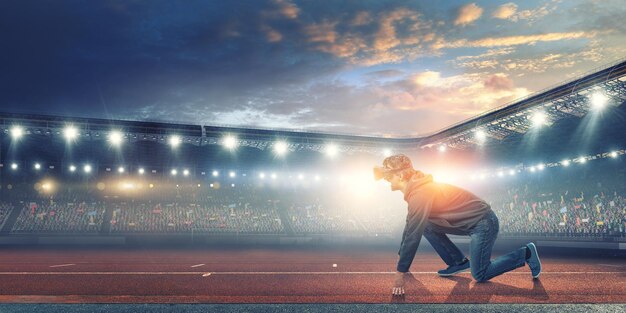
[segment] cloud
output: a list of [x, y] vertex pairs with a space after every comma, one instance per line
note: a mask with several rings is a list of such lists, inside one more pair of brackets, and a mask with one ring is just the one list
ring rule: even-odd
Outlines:
[[518, 7], [515, 3], [509, 2], [511, 3], [507, 3], [500, 6], [492, 13], [492, 17], [500, 19], [508, 19], [512, 17], [516, 12]]
[[319, 43], [335, 43], [339, 35], [335, 29], [338, 22], [323, 21], [322, 23], [313, 24], [309, 25], [304, 28], [305, 33], [308, 37], [308, 42]]
[[514, 22], [522, 20], [526, 20], [532, 23], [535, 21], [544, 17], [557, 8], [557, 4], [561, 0], [554, 0], [549, 2], [548, 2], [537, 8], [517, 11], [518, 7], [514, 2], [507, 3], [500, 6], [492, 13], [492, 17], [500, 19], [508, 20]]
[[273, 43], [281, 41], [283, 39], [283, 35], [280, 32], [273, 28], [265, 24], [261, 26], [262, 33], [263, 32], [264, 33], [266, 37], [268, 42], [272, 42]]
[[283, 16], [290, 19], [295, 19], [299, 16], [300, 10], [295, 4], [288, 0], [273, 0], [273, 2], [277, 5], [278, 9], [278, 12]]
[[486, 87], [491, 90], [511, 90], [513, 87], [513, 81], [503, 73], [497, 73], [487, 78], [484, 82], [485, 87]]
[[360, 11], [362, 12], [358, 12], [354, 18], [351, 23], [354, 26], [361, 26], [365, 25], [370, 24], [373, 20], [370, 13], [366, 11]]
[[335, 27], [331, 24], [321, 25], [312, 28], [308, 26], [307, 34], [310, 36], [308, 41], [315, 44], [314, 49], [323, 52], [330, 54], [337, 57], [350, 59], [360, 52], [367, 48], [367, 45], [364, 38], [358, 35], [348, 33], [340, 35], [329, 27]]
[[441, 74], [439, 72], [431, 71], [426, 71], [413, 75], [412, 79], [415, 83], [416, 84], [420, 86], [436, 86], [441, 78]]
[[[579, 64], [587, 62], [600, 63], [605, 59], [605, 55], [612, 55], [618, 53], [613, 49], [591, 45], [583, 47], [581, 51], [577, 52], [565, 52], [541, 54], [531, 57], [521, 55], [518, 57], [511, 57], [506, 54], [488, 53], [476, 56], [471, 56], [459, 57], [450, 63], [458, 67], [476, 70], [493, 69], [501, 70], [507, 72], [516, 72], [521, 75], [532, 73], [543, 73], [551, 69], [556, 69], [571, 68]], [[621, 50], [626, 52], [626, 49]]]
[[[419, 17], [418, 13], [412, 10], [398, 9], [382, 16], [379, 22], [379, 29], [375, 36], [373, 48], [378, 51], [387, 51], [403, 43], [401, 39], [399, 39], [397, 35], [395, 23], [405, 20], [416, 22], [418, 21]], [[413, 27], [418, 28], [418, 25]]]
[[505, 48], [489, 49], [488, 51], [482, 54], [476, 55], [460, 56], [455, 59], [456, 61], [460, 61], [476, 59], [482, 59], [490, 57], [505, 55], [509, 54], [515, 51], [513, 47], [507, 47]]
[[[306, 124], [307, 120], [322, 121], [348, 128], [357, 129], [361, 125], [368, 127], [370, 133], [403, 135], [423, 133], [444, 127], [460, 120], [474, 116], [494, 107], [499, 106], [529, 94], [527, 89], [514, 86], [513, 80], [503, 73], [491, 74], [487, 72], [446, 76], [436, 71], [423, 71], [402, 76], [392, 82], [372, 82], [368, 85], [360, 87], [347, 85], [336, 82], [332, 85], [319, 84], [306, 92], [317, 95], [311, 107], [313, 111], [306, 115], [306, 119], [300, 122]], [[356, 111], [361, 112], [357, 115], [349, 114]]]
[[454, 25], [459, 25], [464, 26], [472, 23], [480, 18], [484, 10], [478, 6], [474, 2], [463, 6], [459, 10], [458, 15], [454, 22]]
[[395, 70], [377, 70], [379, 71], [375, 71], [364, 74], [364, 76], [368, 77], [369, 78], [379, 79], [396, 78], [405, 75], [405, 71]]
[[[367, 25], [378, 27], [374, 34], [360, 30], [354, 21], [344, 24], [337, 20], [333, 21], [328, 20], [304, 26], [303, 31], [307, 41], [312, 44], [313, 49], [334, 55], [334, 56], [347, 59], [349, 63], [367, 66], [389, 63], [396, 63], [408, 60], [413, 60], [432, 51], [429, 45], [436, 41], [437, 37], [432, 28], [432, 21], [424, 20], [419, 12], [404, 8], [399, 8], [379, 14], [376, 24], [372, 22]], [[357, 14], [359, 20], [372, 18], [368, 13], [361, 12]]]
[[442, 42], [437, 48], [451, 48], [474, 47], [497, 47], [533, 44], [540, 42], [546, 42], [577, 39], [592, 38], [598, 33], [594, 32], [577, 31], [579, 32], [569, 32], [551, 33], [528, 35], [497, 37], [490, 37], [474, 40], [461, 39], [449, 42]]
[[334, 132], [365, 133], [373, 135], [412, 135], [423, 134], [473, 116], [526, 95], [530, 92], [524, 88], [516, 87], [511, 79], [504, 73], [491, 74], [487, 72], [470, 74], [446, 75], [437, 71], [425, 71], [410, 73], [395, 71], [376, 71], [371, 75], [389, 78], [384, 80], [371, 80], [365, 85], [352, 85], [342, 81], [322, 81], [303, 87], [284, 86], [261, 91], [253, 95], [241, 95], [236, 102], [241, 104], [227, 110], [216, 110], [200, 105], [202, 100], [174, 107], [163, 104], [149, 109], [148, 115], [158, 114], [170, 120], [207, 121], [219, 121], [223, 124], [246, 126], [299, 128]]

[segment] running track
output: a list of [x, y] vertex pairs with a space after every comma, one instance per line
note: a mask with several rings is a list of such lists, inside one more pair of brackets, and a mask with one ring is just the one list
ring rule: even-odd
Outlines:
[[500, 276], [487, 283], [476, 283], [468, 273], [449, 278], [440, 278], [434, 272], [444, 266], [435, 253], [419, 251], [411, 269], [414, 277], [406, 286], [407, 296], [400, 298], [391, 296], [391, 286], [397, 257], [392, 250], [383, 251], [362, 248], [346, 249], [330, 248], [326, 249], [282, 248], [194, 249], [102, 248], [98, 249], [2, 248], [0, 252], [0, 303], [626, 303], [626, 263], [623, 258], [582, 258], [542, 256], [544, 271], [539, 280], [533, 280], [527, 267]]

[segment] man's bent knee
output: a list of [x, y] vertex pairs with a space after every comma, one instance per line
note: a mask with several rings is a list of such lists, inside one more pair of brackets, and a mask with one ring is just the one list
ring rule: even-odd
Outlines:
[[478, 273], [476, 273], [472, 272], [472, 275], [475, 280], [479, 283], [488, 281], [489, 280], [486, 276], [484, 272]]

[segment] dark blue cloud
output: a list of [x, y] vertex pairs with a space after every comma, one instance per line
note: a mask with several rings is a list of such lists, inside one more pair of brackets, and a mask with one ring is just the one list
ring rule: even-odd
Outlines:
[[63, 114], [100, 116], [107, 112], [114, 114], [156, 103], [167, 103], [173, 106], [179, 103], [201, 99], [214, 110], [230, 110], [223, 104], [233, 96], [278, 84], [304, 82], [315, 76], [336, 70], [339, 65], [332, 57], [314, 53], [292, 41], [269, 43], [263, 34], [262, 25], [270, 25], [289, 36], [296, 37], [295, 21], [277, 18], [264, 18], [263, 12], [277, 9], [273, 2], [247, 1], [233, 3], [228, 1], [20, 1], [1, 3], [0, 30], [4, 43], [0, 64], [3, 69], [0, 76], [4, 92], [0, 93], [0, 99], [6, 109], [41, 111]]

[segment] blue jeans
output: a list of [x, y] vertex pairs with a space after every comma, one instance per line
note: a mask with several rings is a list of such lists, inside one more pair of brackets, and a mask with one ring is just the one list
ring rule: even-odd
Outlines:
[[[470, 265], [472, 275], [477, 282], [483, 282], [497, 276], [525, 265], [526, 246], [491, 260], [492, 249], [499, 230], [499, 223], [496, 215], [490, 210], [468, 233], [471, 239], [470, 244]], [[424, 231], [424, 235], [445, 263], [450, 266], [462, 263], [465, 257], [463, 253], [454, 245], [443, 231], [434, 225], [428, 224]]]

